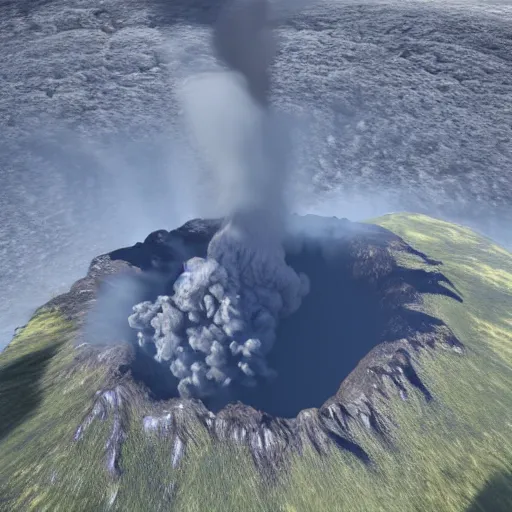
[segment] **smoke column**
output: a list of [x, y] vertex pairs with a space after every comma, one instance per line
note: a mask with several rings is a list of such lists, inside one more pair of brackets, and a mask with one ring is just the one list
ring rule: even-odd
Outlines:
[[309, 288], [307, 276], [298, 274], [286, 264], [282, 240], [285, 211], [286, 160], [287, 151], [286, 138], [269, 105], [270, 69], [277, 48], [270, 26], [269, 6], [267, 0], [235, 0], [221, 15], [214, 29], [213, 46], [219, 61], [227, 69], [198, 75], [188, 80], [182, 92], [183, 110], [196, 144], [214, 175], [221, 192], [220, 201], [224, 209], [225, 223], [209, 244], [206, 258], [192, 258], [185, 263], [183, 272], [174, 284], [174, 294], [136, 305], [129, 321], [130, 326], [138, 330], [139, 344], [155, 344], [157, 361], [168, 362], [172, 373], [179, 379], [179, 392], [182, 397], [206, 397], [235, 382], [250, 386], [256, 384], [258, 378], [271, 378], [274, 373], [265, 360], [274, 343], [278, 319], [297, 310]]

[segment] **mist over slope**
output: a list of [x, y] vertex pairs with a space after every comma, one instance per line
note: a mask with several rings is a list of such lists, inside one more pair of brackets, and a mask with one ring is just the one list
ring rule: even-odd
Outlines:
[[[24, 322], [31, 310], [72, 283], [96, 254], [134, 242], [158, 227], [169, 229], [194, 216], [210, 215], [207, 191], [198, 186], [203, 166], [184, 140], [175, 89], [182, 81], [185, 68], [211, 65], [208, 24], [217, 16], [218, 4], [176, 3], [165, 16], [155, 3], [124, 1], [90, 2], [57, 0], [48, 2], [4, 2], [0, 8], [1, 77], [0, 108], [0, 237], [2, 302], [0, 345], [7, 343], [14, 327]], [[273, 104], [287, 113], [293, 132], [295, 190], [289, 192], [296, 210], [359, 219], [402, 209], [424, 212], [474, 224], [507, 244], [505, 220], [511, 213], [510, 183], [512, 114], [505, 107], [511, 103], [510, 4], [499, 2], [450, 8], [443, 3], [410, 2], [393, 5], [321, 4], [279, 26], [281, 45], [271, 86]]]

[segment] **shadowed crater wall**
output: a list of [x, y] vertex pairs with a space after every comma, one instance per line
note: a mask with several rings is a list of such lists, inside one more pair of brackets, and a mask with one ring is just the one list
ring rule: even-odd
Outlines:
[[294, 417], [303, 409], [318, 407], [337, 392], [341, 382], [357, 364], [380, 340], [379, 334], [381, 327], [378, 293], [367, 283], [355, 280], [350, 272], [354, 262], [346, 250], [340, 248], [335, 258], [326, 258], [321, 249], [320, 242], [316, 241], [302, 248], [299, 253], [288, 255], [287, 262], [298, 272], [305, 272], [310, 280], [310, 292], [304, 299], [299, 310], [289, 317], [282, 319], [277, 331], [277, 341], [268, 357], [269, 365], [277, 371], [277, 377], [271, 381], [263, 381], [255, 388], [238, 388], [237, 396], [242, 402], [275, 416]]

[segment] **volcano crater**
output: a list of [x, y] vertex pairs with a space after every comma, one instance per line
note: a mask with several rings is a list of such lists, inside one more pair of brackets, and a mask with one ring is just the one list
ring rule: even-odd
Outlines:
[[[433, 397], [416, 372], [415, 365], [421, 350], [433, 350], [440, 346], [462, 354], [463, 347], [447, 325], [427, 312], [423, 306], [422, 293], [440, 294], [462, 302], [454, 286], [439, 270], [441, 263], [416, 250], [392, 232], [374, 225], [309, 215], [304, 217], [294, 216], [284, 243], [287, 263], [297, 272], [303, 272], [309, 277], [310, 289], [298, 311], [280, 320], [275, 345], [266, 358], [278, 376], [251, 387], [232, 385], [225, 392], [201, 400], [179, 398], [176, 380], [164, 362], [156, 362], [151, 351], [138, 345], [135, 331], [128, 326], [127, 319], [134, 305], [143, 300], [153, 301], [160, 295], [169, 294], [186, 261], [193, 256], [205, 257], [209, 242], [222, 225], [220, 220], [193, 220], [170, 232], [162, 230], [150, 234], [143, 243], [114, 251], [93, 260], [86, 278], [76, 282], [69, 293], [54, 299], [53, 304], [75, 319], [86, 318], [81, 338], [88, 349], [108, 354], [100, 359], [111, 366], [111, 387], [98, 395], [89, 415], [78, 429], [99, 415], [106, 418], [110, 412], [128, 421], [127, 416], [120, 410], [130, 397], [143, 396], [155, 411], [144, 417], [144, 428], [175, 436], [179, 453], [193, 437], [189, 423], [192, 418], [215, 437], [247, 443], [258, 465], [280, 458], [291, 448], [300, 450], [306, 441], [319, 452], [326, 452], [333, 443], [356, 454], [363, 459], [368, 458], [354, 441], [350, 431], [350, 421], [358, 421], [378, 435], [384, 435], [393, 421], [380, 411], [374, 399], [376, 394], [388, 398], [395, 393], [405, 400], [411, 389], [416, 389], [429, 401]], [[423, 269], [404, 267], [397, 262], [398, 253], [420, 260]], [[124, 437], [120, 428], [109, 445], [119, 449], [109, 460], [117, 460]]]

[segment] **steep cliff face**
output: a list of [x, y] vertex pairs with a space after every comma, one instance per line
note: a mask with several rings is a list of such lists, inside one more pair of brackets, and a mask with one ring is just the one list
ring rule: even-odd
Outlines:
[[[430, 259], [387, 230], [373, 225], [351, 223], [345, 220], [308, 216], [293, 218], [285, 245], [287, 262], [298, 272], [306, 272], [311, 282], [310, 292], [297, 312], [281, 322], [269, 361], [278, 373], [274, 380], [259, 382], [255, 388], [234, 387], [222, 395], [199, 400], [179, 398], [177, 382], [165, 364], [155, 361], [151, 354], [137, 345], [135, 333], [128, 325], [127, 319], [136, 303], [169, 293], [186, 260], [194, 256], [204, 256], [209, 242], [222, 223], [217, 220], [194, 220], [171, 232], [161, 230], [149, 235], [144, 242], [94, 258], [85, 278], [75, 283], [69, 292], [54, 299], [44, 307], [56, 307], [79, 325], [75, 364], [106, 367], [109, 377], [105, 386], [98, 390], [89, 411], [77, 425], [75, 441], [87, 436], [87, 429], [96, 420], [109, 420], [110, 429], [105, 450], [105, 464], [110, 474], [117, 475], [122, 471], [122, 445], [128, 435], [130, 421], [142, 424], [145, 432], [167, 437], [172, 446], [171, 464], [176, 467], [197, 435], [244, 445], [248, 448], [256, 465], [268, 476], [283, 467], [291, 453], [301, 453], [306, 445], [323, 455], [333, 448], [347, 450], [366, 463], [371, 463], [370, 457], [351, 434], [353, 424], [363, 425], [374, 435], [385, 441], [394, 424], [393, 418], [379, 404], [395, 394], [406, 400], [411, 390], [416, 388], [428, 402], [433, 396], [416, 372], [423, 353], [433, 354], [442, 347], [460, 355], [465, 350], [448, 326], [424, 311], [422, 293], [441, 294], [455, 301], [462, 301], [452, 284], [440, 271], [441, 262]], [[413, 257], [422, 261], [423, 270], [408, 269], [397, 262], [400, 257]]]

